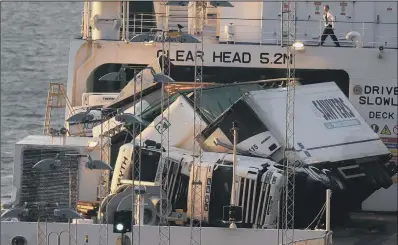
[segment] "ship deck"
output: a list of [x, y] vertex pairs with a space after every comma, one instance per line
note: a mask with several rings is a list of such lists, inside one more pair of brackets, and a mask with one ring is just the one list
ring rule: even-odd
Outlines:
[[333, 232], [333, 245], [394, 245], [398, 244], [398, 234], [397, 213], [356, 213], [351, 215], [351, 219], [350, 223], [343, 228], [336, 228]]

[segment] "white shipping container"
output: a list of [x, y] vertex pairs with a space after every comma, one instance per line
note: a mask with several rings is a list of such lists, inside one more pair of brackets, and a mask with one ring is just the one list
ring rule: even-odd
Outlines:
[[[369, 126], [348, 99], [334, 82], [330, 82], [296, 87], [295, 95], [294, 118], [294, 146], [300, 157], [306, 164], [328, 161], [336, 161], [389, 154], [388, 150], [379, 137]], [[249, 92], [243, 99], [251, 107], [270, 130], [280, 143], [285, 142], [286, 118], [286, 88], [275, 89], [255, 91]]]

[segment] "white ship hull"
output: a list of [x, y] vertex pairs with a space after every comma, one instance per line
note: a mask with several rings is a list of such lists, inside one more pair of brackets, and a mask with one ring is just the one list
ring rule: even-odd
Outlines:
[[[232, 245], [256, 245], [260, 244], [269, 245], [275, 245], [281, 237], [281, 231], [273, 229], [262, 230], [248, 229], [240, 229], [234, 230], [226, 228], [202, 228], [201, 237], [201, 245], [227, 244]], [[1, 244], [10, 244], [12, 238], [19, 235], [23, 235], [27, 240], [29, 245], [38, 245], [37, 240], [37, 223], [2, 222]], [[100, 232], [100, 225], [77, 224], [77, 244], [92, 245], [96, 245], [101, 244], [99, 238], [104, 239], [106, 232]], [[298, 230], [294, 230], [294, 236], [296, 241], [311, 239], [313, 240], [295, 244], [299, 245], [326, 245], [327, 235], [326, 231]], [[62, 232], [59, 244], [57, 240], [59, 234], [63, 231], [68, 231], [68, 224], [64, 223], [47, 223], [48, 244], [55, 245], [68, 245], [69, 241], [68, 232]], [[159, 228], [156, 226], [141, 226], [139, 236], [140, 244], [151, 245], [159, 245]], [[170, 245], [184, 245], [189, 244], [191, 232], [189, 227], [170, 227]], [[121, 235], [113, 233], [112, 225], [109, 225], [107, 239], [105, 238], [106, 244], [121, 244], [116, 241], [120, 239]], [[74, 231], [76, 225], [71, 225], [72, 237], [75, 238]], [[44, 223], [40, 223], [44, 232], [45, 227]], [[131, 239], [131, 233], [124, 234]], [[86, 235], [89, 239], [86, 243]]]
[[[322, 29], [320, 2], [304, 2], [295, 4], [296, 39], [306, 44], [304, 49], [295, 53], [295, 67], [297, 77], [303, 76], [312, 81], [315, 76], [324, 78], [324, 82], [335, 81], [362, 117], [380, 137], [394, 155], [393, 161], [397, 163], [398, 128], [397, 124], [398, 92], [396, 71], [398, 55], [395, 30], [390, 30], [396, 20], [397, 3], [355, 1], [355, 2], [329, 3], [338, 19], [336, 34], [344, 47], [339, 48], [314, 46], [320, 41]], [[287, 59], [286, 48], [281, 46], [283, 33], [281, 26], [281, 8], [290, 13], [279, 2], [254, 2], [234, 3], [235, 8], [209, 8], [206, 23], [202, 33], [216, 25], [212, 33], [205, 35], [202, 50], [204, 82], [222, 82], [249, 81], [286, 76]], [[117, 73], [119, 68], [109, 66], [125, 64], [144, 67], [152, 63], [161, 54], [164, 43], [130, 42], [132, 37], [155, 27], [161, 28], [163, 19], [157, 15], [152, 18], [152, 27], [144, 27], [141, 14], [141, 28], [136, 26], [137, 18], [128, 6], [129, 15], [121, 12], [121, 2], [108, 2], [85, 2], [82, 23], [82, 39], [72, 40], [70, 46], [67, 88], [67, 97], [72, 108], [80, 108], [88, 103], [98, 103], [84, 101], [84, 93], [119, 93], [116, 88], [103, 88], [99, 78], [112, 71]], [[106, 233], [99, 224], [83, 224], [15, 222], [2, 221], [1, 244], [10, 244], [16, 236], [23, 236], [28, 245], [63, 245], [70, 244], [67, 233], [76, 238], [76, 244], [115, 244], [120, 235], [113, 233], [112, 224], [108, 225]], [[201, 244], [206, 245], [226, 244], [231, 245], [254, 244], [277, 244], [281, 242], [282, 232], [274, 229], [235, 229], [202, 227]], [[172, 42], [168, 53], [174, 69], [170, 76], [176, 81], [193, 81], [196, 48], [194, 43]], [[13, 186], [17, 188], [17, 202], [24, 191], [24, 198], [39, 199], [51, 199], [49, 188], [38, 188], [34, 185], [23, 188], [22, 177], [33, 183], [40, 182], [43, 186], [51, 173], [46, 173], [36, 180], [23, 168], [24, 164], [29, 167], [32, 163], [24, 160], [22, 153], [17, 152]], [[358, 209], [368, 211], [397, 211], [397, 174], [393, 179], [394, 184], [387, 189], [376, 190]], [[165, 12], [170, 16], [177, 15], [188, 20], [167, 20], [167, 28], [181, 23], [192, 34], [196, 34], [195, 12], [183, 7], [175, 8], [153, 3], [151, 10], [158, 13]], [[309, 239], [314, 240], [295, 243], [309, 245], [332, 244], [326, 231], [294, 230], [294, 240]], [[98, 172], [80, 182], [78, 198], [85, 201], [97, 201]], [[170, 228], [170, 245], [184, 245], [189, 244], [192, 228], [179, 226]], [[159, 244], [159, 226], [140, 226], [139, 244], [151, 245]], [[360, 32], [364, 47], [352, 48], [352, 42], [343, 40], [347, 33], [354, 30]], [[55, 145], [63, 147], [64, 143], [29, 141], [29, 136], [24, 143], [35, 145], [40, 150], [46, 143], [49, 149]], [[85, 144], [78, 144], [84, 154], [88, 152]], [[82, 170], [76, 170], [81, 176], [87, 174]], [[66, 141], [74, 141], [77, 137], [68, 137]], [[65, 174], [56, 172], [55, 179]], [[122, 5], [134, 6], [134, 1]], [[67, 119], [70, 115], [70, 107], [66, 114]], [[216, 20], [211, 20], [210, 16], [217, 16]], [[43, 160], [41, 156], [34, 160]], [[60, 184], [52, 180], [53, 185]], [[120, 83], [121, 88], [127, 84]]]
[[[396, 49], [385, 50], [383, 59], [378, 58], [379, 49], [367, 49], [324, 47], [306, 47], [305, 52], [296, 52], [296, 73], [301, 70], [309, 72], [318, 70], [325, 73], [329, 71], [341, 72], [347, 77], [341, 80], [349, 83], [340, 85], [346, 88], [345, 92], [351, 102], [368, 124], [377, 128], [377, 133], [394, 155], [392, 160], [397, 162], [398, 133], [397, 128], [398, 112], [397, 114], [398, 98], [397, 75], [396, 70], [398, 53]], [[158, 56], [161, 49], [161, 44], [147, 45], [140, 43], [111, 42], [98, 40], [91, 46], [86, 45], [84, 40], [75, 40], [71, 41], [70, 57], [75, 63], [84, 64], [85, 69], [77, 69], [73, 66], [69, 68], [69, 77], [68, 84], [75, 84], [75, 86], [68, 86], [68, 96], [71, 100], [73, 105], [82, 105], [81, 96], [74, 96], [86, 92], [86, 83], [77, 81], [86, 81], [92, 70], [104, 64], [114, 63], [135, 64], [151, 64]], [[286, 65], [280, 57], [284, 56], [286, 49], [279, 46], [259, 45], [204, 44], [204, 53], [203, 58], [204, 74], [211, 69], [219, 70], [219, 74], [227, 74], [235, 69], [248, 74], [257, 69], [285, 69]], [[362, 209], [369, 211], [397, 211], [397, 176], [393, 178], [394, 184], [388, 189], [378, 190], [362, 204]], [[172, 43], [170, 48], [172, 63], [179, 67], [193, 67], [195, 62], [190, 58], [195, 51], [194, 44]], [[281, 62], [281, 64], [275, 64], [275, 61]], [[380, 199], [389, 201], [379, 202]], [[85, 54], [91, 54], [88, 58]], [[236, 61], [232, 62], [234, 56]]]

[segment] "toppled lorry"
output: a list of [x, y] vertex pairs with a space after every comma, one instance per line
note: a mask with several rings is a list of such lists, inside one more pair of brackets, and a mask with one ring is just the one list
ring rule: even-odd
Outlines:
[[[141, 180], [150, 183], [156, 183], [155, 176], [159, 175], [164, 164], [170, 164], [167, 179], [176, 181], [168, 185], [169, 191], [167, 195], [171, 210], [181, 210], [189, 217], [191, 210], [191, 201], [192, 167], [185, 167], [193, 163], [194, 139], [203, 151], [200, 167], [203, 168], [203, 203], [194, 203], [195, 207], [203, 210], [202, 222], [210, 226], [226, 226], [222, 221], [222, 207], [229, 204], [231, 196], [232, 170], [232, 121], [239, 124], [237, 176], [238, 180], [237, 190], [238, 204], [243, 208], [242, 227], [276, 228], [284, 180], [283, 172], [286, 124], [286, 89], [265, 87], [258, 84], [223, 86], [203, 89], [199, 111], [193, 112], [193, 94], [189, 92], [174, 94], [168, 99], [170, 105], [162, 113], [159, 100], [140, 113], [141, 119], [152, 122], [136, 135], [136, 142], [161, 142], [161, 124], [167, 125], [168, 143], [163, 149], [173, 149], [166, 153], [170, 161], [161, 161], [161, 150], [145, 145], [127, 143], [120, 148], [113, 174], [112, 187], [113, 195], [117, 195], [116, 190], [128, 179], [135, 181], [131, 173], [137, 161], [132, 159], [141, 159]], [[300, 228], [307, 228], [325, 204], [325, 189], [333, 189], [332, 206], [333, 217], [335, 221], [344, 221], [350, 211], [354, 210], [375, 191], [392, 185], [391, 177], [398, 171], [395, 164], [389, 161], [392, 154], [359, 114], [334, 82], [296, 86], [294, 118], [294, 156], [292, 160], [295, 166], [295, 227]], [[199, 135], [194, 135], [193, 126], [193, 113], [202, 119], [195, 126], [201, 128]]]
[[[140, 90], [126, 91], [109, 105], [99, 110], [93, 107], [83, 115], [86, 123], [95, 122], [91, 133], [94, 137], [67, 137], [55, 144], [51, 137], [37, 136], [19, 142], [15, 152], [17, 161], [14, 168], [15, 203], [53, 203], [56, 198], [58, 207], [69, 207], [69, 191], [57, 192], [45, 186], [53, 185], [60, 189], [69, 190], [76, 199], [71, 200], [73, 205], [85, 207], [87, 217], [107, 215], [107, 223], [113, 222], [113, 211], [132, 208], [137, 196], [133, 190], [133, 186], [145, 186], [146, 192], [142, 197], [146, 205], [141, 222], [147, 225], [158, 225], [160, 218], [160, 202], [168, 203], [166, 213], [171, 224], [188, 226], [190, 216], [201, 220], [203, 225], [218, 227], [228, 225], [223, 222], [223, 207], [230, 204], [232, 189], [232, 122], [236, 122], [239, 127], [237, 144], [236, 183], [237, 204], [242, 208], [242, 221], [237, 227], [276, 228], [281, 219], [283, 188], [286, 181], [284, 171], [285, 157], [286, 107], [286, 90], [281, 84], [258, 82], [212, 86], [202, 89], [199, 98], [190, 90], [175, 92], [168, 97], [162, 98], [160, 85], [149, 79], [141, 81]], [[313, 228], [321, 221], [313, 222], [324, 206], [326, 189], [332, 189], [332, 225], [345, 220], [349, 212], [357, 209], [360, 204], [375, 191], [392, 185], [391, 177], [397, 172], [396, 164], [390, 162], [391, 154], [381, 140], [366, 123], [334, 82], [296, 86], [294, 117], [294, 153], [289, 161], [293, 163], [295, 180], [295, 228]], [[110, 176], [111, 187], [110, 193], [99, 205], [95, 204], [98, 196], [97, 185], [100, 177], [98, 172], [87, 171], [77, 168], [85, 156], [92, 155], [94, 159], [100, 154], [98, 145], [103, 134], [112, 138], [109, 149], [110, 161], [113, 172]], [[37, 162], [49, 158], [65, 164], [61, 169], [41, 172], [32, 168]], [[201, 201], [192, 202], [193, 169], [200, 170], [202, 196]], [[131, 125], [117, 121], [118, 112], [112, 114], [113, 108], [133, 115], [139, 121]], [[49, 209], [42, 209], [23, 218], [33, 222], [40, 216], [51, 217]], [[79, 176], [79, 184], [71, 189], [68, 179], [71, 174]], [[160, 176], [168, 180], [167, 193], [160, 188]], [[194, 98], [200, 99], [198, 110], [194, 111]], [[191, 214], [193, 206], [195, 210], [201, 210], [201, 215]], [[80, 123], [69, 122], [70, 126], [78, 128]], [[104, 119], [105, 112], [108, 120], [98, 122], [98, 118]], [[162, 134], [168, 138], [167, 142], [162, 142]], [[198, 155], [199, 149], [203, 150], [198, 162]], [[194, 112], [199, 120], [193, 120]], [[67, 167], [71, 164], [75, 167], [71, 170]]]

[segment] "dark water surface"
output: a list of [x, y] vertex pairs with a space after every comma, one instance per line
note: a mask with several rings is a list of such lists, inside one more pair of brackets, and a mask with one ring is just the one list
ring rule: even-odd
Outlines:
[[81, 14], [83, 7], [83, 2], [2, 2], [1, 7], [1, 198], [2, 202], [8, 199], [10, 195], [10, 188], [12, 181], [12, 173], [15, 142], [30, 134], [42, 134], [44, 116], [48, 85], [51, 81], [66, 84], [69, 46], [69, 40], [80, 34]]

